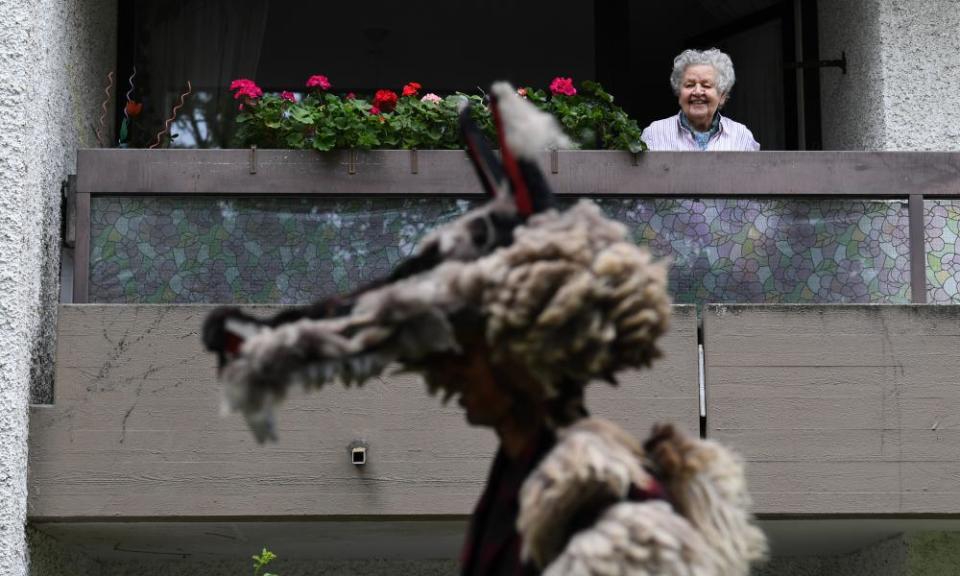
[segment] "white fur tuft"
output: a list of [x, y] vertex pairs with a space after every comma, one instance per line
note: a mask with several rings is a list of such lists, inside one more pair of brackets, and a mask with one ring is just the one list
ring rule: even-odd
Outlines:
[[490, 89], [497, 98], [498, 106], [502, 119], [504, 134], [508, 146], [517, 157], [532, 160], [545, 150], [567, 149], [577, 147], [566, 135], [557, 120], [551, 115], [538, 109], [532, 104], [518, 95], [512, 85], [506, 82], [495, 82]]

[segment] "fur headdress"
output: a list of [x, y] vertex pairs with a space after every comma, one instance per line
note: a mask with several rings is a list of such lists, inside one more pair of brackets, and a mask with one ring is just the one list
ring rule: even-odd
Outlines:
[[411, 257], [399, 265], [389, 277], [366, 288], [305, 307], [291, 308], [270, 319], [258, 319], [235, 308], [218, 308], [207, 319], [203, 332], [205, 346], [218, 355], [228, 408], [243, 412], [259, 441], [272, 437], [271, 407], [294, 381], [317, 388], [332, 380], [361, 384], [395, 362], [417, 371], [429, 367], [431, 356], [461, 351], [456, 335], [459, 318], [479, 318], [492, 355], [505, 355], [526, 365], [548, 399], [600, 377], [612, 381], [614, 373], [624, 368], [644, 366], [660, 354], [655, 341], [666, 328], [670, 311], [665, 267], [631, 241], [624, 226], [604, 217], [595, 204], [585, 200], [564, 211], [559, 211], [535, 157], [543, 151], [571, 145], [555, 120], [518, 96], [509, 83], [494, 84], [490, 103], [499, 138], [500, 157], [492, 152], [465, 109], [461, 114], [461, 127], [469, 154], [489, 202], [425, 236]]

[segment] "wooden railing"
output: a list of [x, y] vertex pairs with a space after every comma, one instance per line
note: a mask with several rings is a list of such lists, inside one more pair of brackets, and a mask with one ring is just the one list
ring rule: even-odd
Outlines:
[[[876, 152], [649, 153], [637, 155], [612, 151], [563, 151], [543, 154], [541, 165], [556, 192], [561, 195], [599, 197], [822, 197], [900, 199], [909, 202], [912, 301], [926, 302], [923, 202], [925, 198], [960, 197], [960, 153]], [[87, 302], [90, 260], [90, 200], [92, 196], [159, 195], [222, 195], [371, 196], [388, 197], [400, 195], [475, 197], [481, 192], [463, 151], [349, 151], [321, 154], [310, 151], [252, 150], [81, 150], [78, 155], [76, 194], [76, 271], [74, 277], [74, 302]]]
[[[430, 398], [418, 376], [380, 377], [355, 390], [332, 385], [308, 396], [294, 394], [278, 412], [278, 443], [258, 446], [239, 414], [221, 418], [214, 358], [202, 349], [198, 330], [210, 306], [67, 305], [60, 308], [55, 404], [31, 408], [29, 511], [33, 519], [145, 517], [156, 518], [239, 516], [254, 517], [299, 516], [468, 515], [478, 496], [496, 445], [491, 431], [469, 428], [458, 406], [442, 406], [439, 398]], [[667, 356], [653, 370], [622, 375], [619, 389], [596, 383], [588, 398], [595, 411], [619, 421], [640, 436], [656, 421], [669, 420], [696, 434], [699, 429], [696, 307], [676, 306], [671, 331], [662, 344]], [[352, 465], [348, 448], [354, 440], [367, 443], [369, 459], [365, 466]]]
[[[221, 418], [212, 358], [202, 352], [197, 331], [208, 306], [90, 305], [63, 306], [60, 311], [55, 403], [31, 410], [29, 498], [32, 519], [421, 516], [467, 515], [483, 481], [494, 446], [492, 435], [467, 428], [458, 409], [439, 407], [416, 378], [388, 377], [355, 391], [332, 387], [310, 397], [292, 399], [280, 415], [280, 444], [257, 447], [239, 417]], [[712, 305], [703, 309], [700, 329], [695, 306], [677, 306], [665, 356], [652, 371], [626, 376], [619, 390], [595, 384], [588, 400], [595, 413], [618, 421], [641, 436], [654, 420], [670, 420], [732, 445], [745, 455], [758, 513], [767, 516], [955, 517], [960, 511], [960, 401], [953, 359], [960, 343], [960, 308], [934, 305]], [[561, 195], [663, 197], [830, 197], [900, 199], [909, 203], [912, 298], [921, 303], [926, 295], [923, 199], [960, 197], [960, 153], [677, 153], [561, 152], [542, 156], [542, 167]], [[326, 154], [244, 150], [184, 151], [83, 150], [78, 158], [75, 300], [86, 300], [90, 247], [90, 198], [97, 195], [240, 195], [387, 196], [410, 193], [472, 198], [480, 192], [462, 152], [388, 151]], [[370, 465], [356, 468], [347, 459], [347, 446], [357, 439], [370, 443]], [[702, 367], [698, 361], [698, 344], [706, 354]]]
[[[278, 414], [279, 443], [257, 446], [240, 416], [220, 417], [220, 389], [215, 380], [214, 359], [202, 351], [197, 330], [209, 306], [69, 305], [60, 309], [56, 399], [52, 406], [33, 406], [30, 421], [29, 515], [35, 520], [151, 518], [160, 519], [458, 516], [468, 514], [480, 490], [496, 444], [490, 431], [468, 428], [458, 407], [442, 407], [417, 378], [388, 376], [354, 390], [332, 385], [311, 395], [293, 395]], [[932, 305], [711, 306], [704, 312], [702, 337], [706, 416], [702, 433], [743, 453], [757, 512], [766, 517], [958, 517], [960, 511], [960, 395], [953, 358], [960, 347], [960, 307]], [[594, 414], [614, 420], [642, 437], [654, 421], [673, 421], [694, 434], [700, 429], [698, 402], [698, 332], [695, 306], [678, 306], [663, 345], [666, 353], [651, 370], [623, 375], [618, 389], [597, 382], [588, 389], [587, 403]], [[359, 439], [369, 446], [369, 462], [361, 468], [351, 464], [347, 447]]]

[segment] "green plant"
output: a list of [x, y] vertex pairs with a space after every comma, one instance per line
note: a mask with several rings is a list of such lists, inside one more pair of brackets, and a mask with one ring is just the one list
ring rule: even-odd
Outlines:
[[[250, 80], [238, 79], [231, 86], [242, 110], [238, 116], [237, 145], [244, 147], [254, 144], [262, 148], [313, 149], [317, 150], [394, 148], [403, 149], [460, 149], [458, 111], [464, 103], [470, 103], [474, 119], [490, 138], [494, 135], [491, 115], [481, 96], [458, 93], [443, 98], [430, 94], [419, 98], [420, 84], [407, 84], [400, 95], [388, 90], [380, 90], [371, 101], [351, 95], [340, 96], [328, 91], [329, 85], [325, 77], [315, 77], [324, 79], [324, 84], [307, 84], [313, 90], [299, 100], [291, 93], [265, 94]], [[557, 78], [549, 91], [522, 87], [518, 92], [540, 108], [556, 116], [568, 134], [582, 149], [622, 149], [636, 153], [646, 149], [638, 126], [596, 82], [584, 81], [578, 93], [570, 79]]]
[[[254, 576], [259, 576], [262, 569], [268, 564], [277, 558], [276, 554], [275, 554], [264, 547], [262, 551], [259, 555], [253, 555], [252, 558], [254, 561]], [[265, 573], [261, 576], [280, 576], [276, 574]]]
[[585, 149], [622, 149], [637, 153], [647, 149], [641, 138], [641, 130], [635, 120], [631, 119], [621, 108], [615, 105], [613, 96], [606, 92], [599, 83], [591, 81], [583, 81], [580, 90], [571, 95], [557, 94], [548, 95], [545, 91], [528, 88], [526, 94], [530, 101], [557, 117], [570, 137]]

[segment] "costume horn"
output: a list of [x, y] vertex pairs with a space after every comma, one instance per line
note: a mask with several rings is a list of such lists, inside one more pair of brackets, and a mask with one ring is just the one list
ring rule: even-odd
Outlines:
[[503, 163], [520, 216], [524, 218], [555, 206], [554, 196], [537, 162], [537, 156], [542, 155], [545, 150], [574, 147], [573, 143], [564, 133], [554, 117], [537, 109], [534, 105], [519, 96], [509, 83], [497, 82], [491, 88], [491, 110], [498, 135]]

